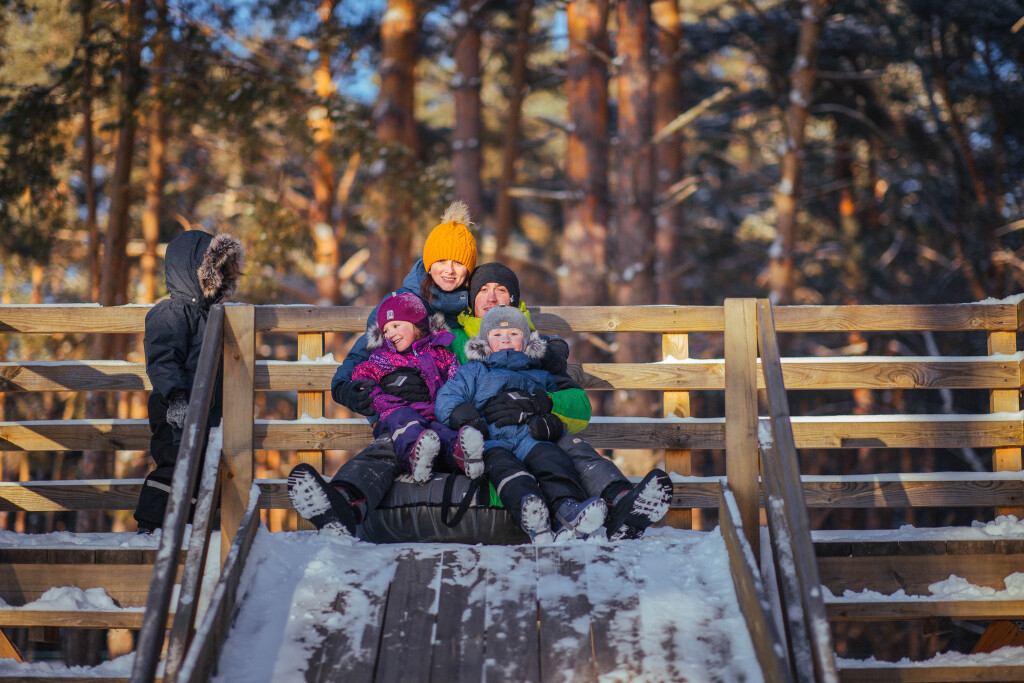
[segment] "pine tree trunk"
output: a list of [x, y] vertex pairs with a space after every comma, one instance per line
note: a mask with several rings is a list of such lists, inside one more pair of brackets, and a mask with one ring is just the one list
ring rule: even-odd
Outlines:
[[[685, 214], [682, 203], [668, 201], [668, 190], [680, 179], [682, 167], [681, 137], [678, 132], [655, 144], [654, 154], [656, 203], [660, 205], [655, 214], [657, 247], [655, 270], [657, 281], [656, 299], [652, 296], [652, 302], [671, 304], [698, 303], [687, 299], [682, 285], [682, 275], [688, 266], [693, 266], [693, 256], [684, 239], [684, 224]], [[681, 44], [680, 15], [677, 0], [655, 0], [651, 5], [655, 51], [653, 81], [654, 113], [652, 130], [656, 133], [669, 124], [682, 112], [681, 99], [680, 66], [678, 56]]]
[[522, 0], [517, 4], [516, 15], [516, 35], [510, 71], [511, 81], [503, 143], [502, 166], [497, 196], [495, 240], [495, 253], [500, 259], [509, 241], [514, 215], [512, 197], [508, 195], [509, 188], [513, 186], [521, 134], [521, 124], [522, 104], [526, 89], [526, 67], [528, 54], [533, 5], [533, 0]]
[[82, 174], [86, 212], [86, 229], [89, 236], [90, 300], [97, 303], [99, 299], [100, 262], [99, 237], [97, 219], [96, 185], [93, 172], [95, 148], [93, 134], [93, 123], [92, 102], [93, 98], [92, 79], [92, 0], [83, 0], [81, 9], [82, 17], [82, 39], [85, 44], [82, 71], [82, 90], [81, 94], [83, 123], [82, 125], [83, 145]]
[[[654, 275], [656, 229], [653, 211], [654, 176], [652, 136], [653, 110], [651, 64], [651, 16], [648, 0], [618, 0], [617, 9], [618, 30], [616, 45], [618, 108], [618, 134], [616, 172], [616, 216], [613, 245], [614, 279], [611, 285], [615, 302], [621, 306], [634, 306], [652, 303], [656, 294]], [[658, 351], [652, 334], [629, 335], [628, 343], [619, 344], [615, 352], [615, 362], [636, 363], [655, 358]], [[656, 415], [655, 392], [616, 392], [616, 415]]]
[[336, 91], [331, 69], [333, 14], [338, 0], [322, 0], [319, 10], [321, 25], [318, 47], [319, 59], [314, 76], [316, 95], [320, 104], [312, 108], [308, 120], [313, 137], [312, 174], [313, 201], [310, 206], [310, 223], [315, 244], [316, 269], [315, 274], [319, 305], [337, 305], [341, 303], [338, 273], [341, 262], [341, 240], [344, 234], [338, 235], [338, 228], [335, 224], [336, 175], [331, 153], [333, 129], [329, 108], [329, 101]]
[[145, 189], [145, 209], [142, 220], [144, 251], [141, 262], [142, 300], [138, 303], [154, 303], [157, 297], [157, 248], [159, 241], [159, 227], [164, 188], [166, 179], [166, 154], [168, 134], [168, 115], [164, 93], [167, 57], [168, 25], [166, 0], [154, 0], [157, 16], [156, 35], [152, 45], [153, 57], [150, 72], [151, 103], [148, 120], [149, 140], [148, 176]]
[[452, 143], [452, 161], [455, 196], [468, 204], [471, 217], [478, 222], [482, 220], [484, 211], [481, 187], [482, 143], [483, 129], [480, 98], [481, 80], [480, 52], [481, 36], [478, 19], [474, 14], [475, 0], [460, 0], [458, 15], [464, 18], [466, 23], [457, 27], [458, 32], [454, 49], [456, 69], [451, 88], [454, 92], [455, 108], [455, 119]]
[[828, 0], [806, 0], [802, 3], [801, 24], [796, 57], [790, 73], [790, 88], [785, 123], [786, 138], [781, 166], [781, 178], [775, 194], [775, 205], [777, 213], [777, 236], [771, 248], [769, 276], [771, 297], [774, 304], [791, 304], [794, 284], [794, 253], [797, 210], [801, 186], [806, 124], [817, 78], [818, 43], [822, 29], [824, 10]]
[[[404, 149], [402, 167], [396, 170], [399, 174], [412, 175], [417, 147], [414, 113], [415, 63], [415, 47], [418, 17], [418, 6], [415, 0], [389, 0], [381, 27], [381, 47], [382, 57], [380, 94], [374, 112], [375, 130], [379, 144]], [[399, 283], [411, 265], [410, 250], [413, 220], [409, 200], [388, 184], [381, 189], [380, 203], [380, 224], [371, 237], [370, 251], [374, 255], [367, 264], [371, 277], [366, 293], [374, 304]], [[389, 153], [388, 161], [393, 164], [395, 155]]]
[[560, 302], [565, 305], [602, 305], [608, 302], [605, 277], [608, 221], [608, 87], [606, 62], [593, 51], [607, 52], [607, 24], [609, 10], [607, 0], [575, 0], [567, 5], [569, 44], [566, 90], [568, 103], [570, 132], [567, 146], [566, 175], [570, 197], [564, 205], [564, 233], [562, 256], [565, 272], [560, 278]]

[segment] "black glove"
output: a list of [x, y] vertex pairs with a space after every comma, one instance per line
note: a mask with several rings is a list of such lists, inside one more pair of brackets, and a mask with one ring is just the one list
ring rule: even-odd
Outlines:
[[568, 374], [568, 368], [567, 361], [569, 353], [569, 348], [567, 343], [560, 338], [556, 337], [547, 338], [547, 346], [544, 354], [539, 361], [542, 368], [551, 374], [557, 376], [563, 376]]
[[541, 415], [535, 415], [527, 420], [527, 425], [532, 436], [539, 441], [546, 441], [555, 442], [560, 439], [564, 431], [564, 426], [561, 420], [553, 414], [548, 413]]
[[409, 403], [424, 402], [430, 402], [430, 394], [429, 389], [419, 370], [414, 368], [399, 368], [381, 378], [380, 385], [383, 392], [400, 398]]
[[372, 405], [371, 391], [375, 383], [369, 380], [357, 380], [353, 381], [343, 381], [332, 387], [332, 396], [336, 402], [342, 405], [351, 411], [365, 416], [372, 415], [375, 411]]
[[186, 392], [179, 390], [171, 393], [168, 399], [168, 408], [166, 414], [166, 421], [170, 424], [180, 429], [184, 426], [188, 408], [188, 398]]
[[457, 430], [464, 426], [470, 426], [475, 428], [483, 434], [484, 438], [488, 438], [488, 431], [485, 422], [472, 402], [467, 401], [456, 406], [452, 411], [449, 417], [448, 424], [452, 429]]
[[524, 423], [531, 415], [550, 413], [552, 408], [551, 398], [543, 391], [531, 393], [515, 390], [500, 393], [491, 399], [484, 407], [484, 417], [488, 423], [501, 427]]

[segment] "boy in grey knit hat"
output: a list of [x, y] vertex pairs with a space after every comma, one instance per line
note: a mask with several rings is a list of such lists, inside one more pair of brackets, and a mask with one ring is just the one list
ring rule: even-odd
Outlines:
[[[607, 503], [599, 497], [588, 498], [569, 455], [555, 444], [562, 435], [564, 427], [558, 417], [550, 413], [551, 403], [548, 392], [557, 391], [568, 378], [558, 378], [542, 368], [540, 363], [547, 343], [537, 332], [531, 332], [526, 316], [514, 306], [498, 306], [488, 311], [481, 321], [479, 333], [465, 344], [467, 361], [437, 394], [435, 406], [437, 418], [455, 429], [467, 424], [479, 427], [485, 433], [484, 454], [485, 472], [505, 506], [535, 542], [550, 540], [554, 531], [565, 532], [564, 536], [584, 538], [602, 526], [607, 514]], [[534, 406], [546, 398], [547, 411], [535, 412], [521, 423], [501, 426], [486, 423], [481, 415], [482, 408], [493, 396], [509, 391]], [[554, 530], [550, 524], [551, 516], [555, 519]]]

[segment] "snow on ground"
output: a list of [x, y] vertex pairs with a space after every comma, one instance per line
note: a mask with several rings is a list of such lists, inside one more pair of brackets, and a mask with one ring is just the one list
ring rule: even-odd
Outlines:
[[[317, 644], [317, 626], [346, 627], [350, 617], [323, 608], [336, 596], [340, 587], [357, 582], [382, 595], [393, 575], [397, 554], [409, 551], [426, 558], [452, 547], [441, 544], [376, 545], [349, 538], [324, 537], [314, 532], [271, 533], [260, 528], [241, 585], [248, 589], [221, 655], [217, 683], [302, 680], [308, 654]], [[601, 546], [627, 558], [631, 579], [643, 585], [637, 615], [642, 625], [640, 646], [648, 646], [644, 670], [661, 673], [650, 680], [761, 680], [749, 639], [738, 637], [745, 630], [736, 600], [723, 541], [717, 530], [709, 533], [660, 528], [650, 530], [644, 539]], [[979, 540], [997, 538], [1024, 538], [1024, 522], [1008, 516], [967, 528], [920, 529], [908, 526], [889, 531], [814, 531], [815, 540]], [[158, 537], [129, 533], [95, 534], [53, 533], [33, 536], [0, 530], [0, 547], [134, 548], [157, 549]], [[932, 596], [864, 594], [825, 597], [829, 602], [855, 598], [876, 600], [1023, 599], [1024, 573], [1008, 576], [1005, 591], [971, 585], [957, 576], [931, 585]], [[94, 667], [68, 667], [56, 662], [19, 663], [0, 658], [0, 676], [60, 678], [129, 677], [134, 656], [130, 654]], [[38, 601], [17, 609], [115, 609], [106, 593], [64, 587], [50, 591]], [[1024, 665], [1024, 647], [1009, 647], [985, 655], [940, 654], [928, 662], [934, 664], [972, 666]], [[731, 645], [726, 657], [709, 646], [708, 623], [728, 637]], [[709, 651], [683, 666], [665, 656], [665, 652], [685, 653], [690, 658], [698, 641]], [[839, 659], [841, 668], [893, 665], [873, 659]], [[613, 596], [616, 583], [591, 582], [591, 596], [600, 597], [600, 585]], [[512, 548], [501, 546], [477, 546], [498, 560]], [[532, 577], [502, 577], [512, 589]]]

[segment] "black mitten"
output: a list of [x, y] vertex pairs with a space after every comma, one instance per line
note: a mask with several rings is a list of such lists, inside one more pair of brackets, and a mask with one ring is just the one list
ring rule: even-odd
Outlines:
[[534, 414], [540, 415], [549, 414], [552, 412], [553, 404], [551, 397], [543, 390], [532, 392], [531, 396], [534, 404]]
[[472, 402], [467, 401], [456, 406], [452, 411], [449, 417], [448, 423], [451, 428], [457, 430], [464, 426], [470, 426], [475, 428], [483, 434], [484, 438], [488, 438], [488, 431], [485, 422]]
[[187, 393], [179, 390], [172, 393], [168, 400], [169, 405], [166, 414], [166, 421], [170, 424], [180, 429], [184, 427], [188, 406], [188, 400]]
[[400, 398], [408, 403], [425, 402], [430, 402], [430, 394], [429, 389], [419, 370], [412, 368], [399, 368], [381, 378], [380, 385], [383, 392]]
[[546, 441], [555, 442], [560, 439], [564, 431], [564, 426], [561, 420], [553, 414], [548, 413], [541, 415], [535, 415], [528, 420], [527, 425], [532, 436], [539, 441]]
[[530, 393], [514, 390], [500, 393], [490, 399], [484, 407], [483, 415], [487, 422], [499, 427], [520, 424], [525, 422], [527, 418], [536, 413], [536, 407], [534, 398]]
[[332, 396], [336, 402], [342, 405], [351, 411], [365, 416], [372, 415], [375, 411], [372, 405], [371, 391], [375, 384], [369, 380], [357, 380], [353, 381], [342, 381], [332, 387]]
[[551, 337], [547, 339], [547, 344], [545, 352], [540, 360], [540, 364], [543, 369], [555, 376], [564, 376], [568, 374], [568, 368], [567, 361], [569, 353], [569, 348], [567, 343], [559, 337]]

